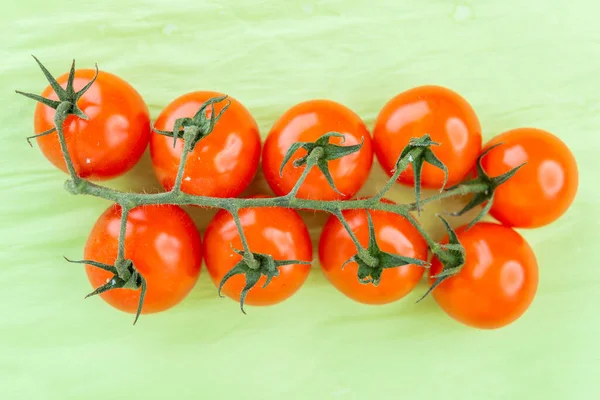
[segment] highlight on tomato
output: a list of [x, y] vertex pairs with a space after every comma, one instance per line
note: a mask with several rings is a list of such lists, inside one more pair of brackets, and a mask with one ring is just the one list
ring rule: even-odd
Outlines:
[[[278, 207], [244, 208], [239, 211], [239, 217], [250, 251], [254, 253], [270, 254], [274, 260], [298, 260], [310, 262], [312, 258], [312, 245], [306, 225], [295, 210]], [[205, 264], [213, 282], [217, 288], [225, 276], [243, 258], [233, 249], [242, 250], [243, 246], [234, 220], [229, 212], [222, 210], [216, 214], [207, 227], [204, 238]], [[307, 278], [311, 267], [307, 264], [292, 264], [279, 267], [279, 273], [265, 286], [267, 278], [263, 275], [255, 286], [249, 291], [245, 300], [245, 304], [261, 306], [277, 304], [287, 299], [299, 290]], [[246, 284], [245, 275], [234, 275], [226, 281], [221, 292], [233, 300], [240, 301], [240, 296]]]
[[495, 192], [490, 214], [504, 225], [520, 228], [532, 228], [544, 226], [555, 221], [566, 212], [574, 200], [578, 186], [578, 168], [574, 156], [564, 142], [550, 132], [534, 128], [520, 128], [505, 132], [491, 139], [486, 145], [486, 149], [496, 145], [482, 158], [481, 165], [489, 176], [500, 175], [519, 165], [526, 163], [509, 180], [498, 187]]
[[[146, 279], [147, 291], [143, 303], [142, 314], [155, 313], [169, 309], [181, 302], [196, 284], [200, 271], [202, 259], [202, 250], [201, 237], [191, 217], [180, 207], [173, 205], [147, 205], [134, 208], [128, 213], [125, 240], [125, 258], [130, 259], [137, 270]], [[113, 204], [97, 220], [90, 233], [84, 251], [84, 258], [105, 264], [113, 265], [117, 257], [119, 236], [121, 223], [121, 207]], [[110, 305], [120, 310], [130, 313], [136, 313], [140, 297], [140, 290], [120, 289], [111, 289], [99, 295]], [[113, 277], [111, 273], [90, 265], [86, 265], [86, 272], [90, 282], [95, 289], [107, 283]]]
[[[361, 283], [357, 277], [358, 266], [356, 262], [345, 263], [357, 252], [355, 244], [346, 230], [336, 216], [331, 216], [326, 222], [322, 230], [319, 242], [319, 257], [322, 272], [335, 288], [351, 299], [364, 304], [384, 304], [396, 301], [405, 296], [413, 290], [423, 275], [424, 267], [413, 264], [404, 265], [393, 268], [384, 269], [378, 285]], [[416, 228], [402, 216], [389, 212], [369, 210], [372, 218], [376, 240], [382, 251], [426, 261], [428, 252], [427, 244]], [[369, 242], [369, 231], [367, 221], [367, 214], [365, 210], [347, 210], [342, 213], [348, 224], [362, 246], [366, 248]]]
[[[373, 131], [373, 147], [379, 162], [388, 175], [392, 176], [399, 156], [412, 138], [419, 138], [428, 134], [439, 145], [430, 147], [435, 155], [448, 169], [447, 186], [457, 185], [471, 171], [481, 150], [482, 142], [481, 128], [477, 115], [469, 103], [457, 93], [445, 87], [428, 85], [416, 87], [399, 94], [387, 102], [378, 114]], [[423, 188], [440, 189], [444, 183], [445, 177], [444, 171], [431, 164], [425, 164], [422, 169], [421, 182]], [[413, 168], [411, 164], [398, 178], [398, 182], [409, 185], [415, 185]]]
[[[450, 317], [468, 326], [483, 329], [495, 329], [511, 324], [524, 314], [533, 301], [538, 285], [538, 266], [534, 252], [522, 236], [511, 228], [496, 223], [479, 222], [469, 229], [465, 226], [458, 228], [456, 232], [459, 241], [465, 249], [465, 263], [457, 274], [445, 279], [431, 292], [436, 301]], [[438, 258], [434, 256], [430, 270], [430, 283], [434, 283], [436, 275], [442, 271], [443, 266]], [[441, 243], [447, 243], [447, 236]]]
[[[237, 197], [248, 187], [257, 172], [260, 159], [261, 143], [258, 126], [249, 111], [236, 99], [228, 97], [229, 105], [208, 136], [199, 141], [194, 150], [189, 153], [185, 167], [181, 190], [186, 193], [196, 195], [218, 197]], [[176, 179], [183, 148], [183, 139], [178, 139], [173, 148], [173, 138], [153, 132], [150, 141], [150, 153], [155, 174], [163, 187], [167, 190], [172, 189]], [[176, 119], [186, 117], [193, 117], [208, 99], [224, 96], [222, 93], [207, 91], [195, 91], [177, 98], [167, 105], [160, 114], [154, 124], [155, 129], [172, 132]], [[222, 102], [214, 104], [214, 111], [217, 115], [228, 103]], [[212, 110], [212, 106], [206, 109], [208, 118]]]
[[[117, 177], [127, 172], [139, 161], [147, 146], [150, 136], [150, 119], [148, 109], [140, 94], [128, 83], [116, 75], [100, 70], [94, 82], [76, 102], [77, 107], [87, 116], [87, 120], [72, 114], [67, 117], [63, 125], [64, 136], [69, 154], [76, 172], [79, 177], [94, 181], [101, 181]], [[57, 132], [47, 135], [40, 134], [55, 127], [54, 119], [57, 110], [39, 102], [36, 107], [34, 117], [34, 127], [37, 134], [37, 142], [43, 154], [51, 163], [64, 172], [68, 171], [61, 149]], [[76, 92], [81, 90], [93, 80], [96, 73], [94, 69], [77, 69], [74, 74], [73, 87]], [[49, 84], [40, 95], [56, 102], [60, 98]], [[55, 80], [63, 90], [67, 87], [69, 74], [65, 73]]]
[[[324, 174], [316, 167], [312, 169], [297, 193], [297, 198], [325, 200], [348, 199], [355, 195], [367, 180], [370, 171], [373, 157], [370, 134], [361, 118], [348, 108], [336, 102], [325, 100], [311, 100], [295, 105], [284, 113], [273, 125], [265, 142], [262, 155], [262, 169], [267, 182], [276, 195], [283, 196], [290, 192], [300, 177], [305, 167], [294, 167], [293, 162], [287, 163], [280, 176], [280, 167], [289, 148], [296, 142], [313, 142], [329, 132], [339, 132], [343, 137], [330, 137], [330, 143], [347, 146], [363, 144], [359, 151], [329, 162], [329, 171], [338, 193], [329, 185]], [[307, 155], [306, 150], [300, 149], [295, 155], [293, 161]]]

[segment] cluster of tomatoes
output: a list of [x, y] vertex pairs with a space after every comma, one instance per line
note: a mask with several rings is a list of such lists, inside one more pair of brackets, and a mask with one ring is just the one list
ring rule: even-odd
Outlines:
[[[478, 328], [496, 328], [514, 321], [529, 307], [538, 286], [538, 267], [532, 249], [515, 229], [545, 226], [560, 217], [572, 203], [578, 186], [578, 172], [572, 153], [556, 136], [538, 129], [522, 128], [499, 134], [483, 147], [479, 119], [467, 101], [453, 91], [439, 86], [422, 86], [403, 92], [389, 101], [379, 113], [371, 135], [362, 118], [346, 107], [333, 101], [312, 100], [291, 107], [274, 123], [262, 147], [257, 123], [247, 109], [235, 98], [209, 135], [188, 154], [180, 190], [189, 194], [216, 197], [237, 197], [250, 185], [262, 161], [262, 171], [273, 192], [280, 196], [289, 193], [304, 170], [288, 163], [280, 174], [281, 163], [289, 147], [298, 141], [310, 142], [331, 131], [342, 133], [343, 139], [334, 137], [330, 142], [347, 145], [364, 143], [359, 151], [328, 163], [337, 192], [331, 188], [322, 172], [314, 167], [297, 193], [297, 198], [343, 201], [354, 197], [369, 176], [374, 153], [384, 170], [391, 175], [398, 157], [411, 138], [429, 134], [439, 145], [432, 150], [447, 167], [447, 186], [458, 185], [470, 176], [482, 151], [502, 142], [483, 157], [480, 164], [489, 176], [498, 176], [526, 162], [509, 181], [495, 188], [490, 213], [500, 223], [480, 222], [469, 229], [460, 226], [455, 233], [466, 252], [466, 261], [460, 272], [437, 286], [431, 295], [452, 318]], [[216, 286], [241, 258], [231, 249], [243, 247], [233, 217], [224, 210], [215, 215], [202, 237], [188, 214], [176, 205], [152, 205], [133, 208], [126, 217], [125, 256], [147, 280], [147, 292], [143, 307], [143, 313], [159, 312], [175, 306], [194, 288], [203, 261]], [[88, 121], [71, 114], [64, 123], [64, 138], [78, 176], [95, 182], [117, 177], [133, 167], [149, 145], [154, 173], [166, 191], [174, 186], [184, 143], [153, 132], [147, 106], [133, 87], [117, 76], [101, 71], [93, 84], [76, 105], [88, 116]], [[343, 264], [357, 252], [356, 246], [339, 219], [332, 215], [323, 228], [317, 248], [322, 272], [341, 293], [363, 304], [382, 304], [399, 300], [415, 288], [425, 269], [411, 264], [384, 270], [379, 286], [358, 282], [356, 263]], [[284, 208], [242, 208], [238, 215], [251, 251], [271, 255], [276, 259], [312, 260], [313, 249], [306, 225], [295, 210]], [[388, 212], [371, 210], [376, 239], [381, 250], [427, 261], [428, 244], [416, 228], [404, 217]], [[263, 288], [265, 277], [247, 294], [246, 305], [269, 305], [286, 300], [302, 286], [311, 270], [308, 264], [281, 265], [279, 275]], [[116, 262], [122, 210], [114, 204], [101, 215], [90, 233], [85, 249], [85, 258], [108, 264]], [[206, 101], [221, 94], [213, 92], [192, 92], [179, 97], [165, 107], [153, 124], [157, 130], [171, 130], [177, 118], [192, 117]], [[100, 294], [113, 307], [129, 312], [136, 312], [140, 291], [117, 289]], [[370, 241], [366, 210], [350, 210], [343, 212], [349, 226], [364, 247]], [[37, 137], [42, 152], [56, 166], [67, 171], [57, 134]], [[55, 109], [39, 103], [35, 112], [35, 132], [47, 131], [54, 126]], [[441, 169], [425, 164], [420, 179], [423, 187], [440, 189], [446, 177]], [[225, 283], [222, 293], [238, 301], [245, 283], [244, 276], [234, 276]], [[89, 265], [85, 267], [92, 286], [102, 286], [113, 276], [108, 272]], [[94, 70], [76, 70], [74, 88], [80, 90], [94, 77]], [[398, 179], [401, 184], [414, 185], [414, 172], [410, 166]], [[443, 267], [434, 256], [429, 271], [431, 283]], [[54, 100], [58, 99], [51, 85], [41, 95]], [[56, 80], [64, 87], [68, 79], [67, 73]], [[219, 103], [213, 111], [218, 113], [224, 105]]]

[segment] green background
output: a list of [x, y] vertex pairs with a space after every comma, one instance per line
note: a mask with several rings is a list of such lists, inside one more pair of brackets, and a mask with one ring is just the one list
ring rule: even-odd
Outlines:
[[[108, 399], [129, 398], [222, 399], [409, 399], [432, 398], [493, 399], [588, 399], [600, 395], [600, 324], [598, 313], [600, 282], [594, 251], [598, 247], [597, 186], [600, 110], [600, 45], [599, 2], [571, 0], [448, 1], [444, 0], [248, 1], [56, 1], [24, 0], [4, 4], [0, 16], [2, 105], [0, 109], [0, 189], [3, 199], [0, 217], [0, 399]], [[431, 298], [417, 306], [414, 302], [425, 288], [424, 282], [407, 298], [388, 306], [370, 307], [352, 303], [332, 288], [315, 268], [306, 285], [289, 301], [271, 308], [248, 308], [249, 315], [243, 316], [233, 301], [218, 298], [204, 270], [196, 289], [180, 306], [160, 315], [145, 316], [132, 328], [132, 316], [115, 311], [97, 298], [82, 301], [90, 286], [81, 268], [64, 263], [62, 255], [79, 258], [92, 223], [109, 204], [95, 198], [72, 197], [61, 188], [66, 176], [51, 167], [36, 148], [30, 149], [23, 138], [32, 132], [33, 103], [12, 93], [13, 89], [40, 92], [46, 82], [29, 54], [36, 54], [56, 75], [67, 71], [73, 57], [81, 67], [99, 66], [130, 81], [146, 99], [154, 118], [171, 99], [191, 90], [208, 89], [226, 92], [242, 101], [257, 118], [263, 137], [279, 115], [298, 101], [325, 97], [343, 103], [361, 115], [370, 127], [381, 106], [396, 93], [427, 82], [452, 87], [468, 99], [479, 114], [486, 139], [502, 131], [520, 126], [536, 126], [556, 133], [571, 147], [580, 165], [580, 188], [574, 205], [564, 217], [550, 227], [522, 232], [538, 255], [541, 282], [535, 302], [523, 318], [503, 330], [480, 331], [463, 327], [443, 314]], [[147, 156], [130, 174], [110, 185], [150, 191], [157, 188]], [[373, 194], [382, 183], [383, 175], [377, 164], [363, 194]], [[422, 217], [425, 225], [439, 237], [441, 230], [431, 215], [435, 208]], [[305, 215], [315, 239], [323, 216]], [[393, 199], [411, 199], [408, 188], [394, 187]], [[267, 190], [261, 175], [251, 191]], [[210, 215], [194, 213], [201, 226]], [[443, 207], [459, 207], [458, 201], [447, 201]]]

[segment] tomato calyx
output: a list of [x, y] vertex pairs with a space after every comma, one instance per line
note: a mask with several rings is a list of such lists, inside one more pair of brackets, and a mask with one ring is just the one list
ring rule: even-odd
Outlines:
[[523, 163], [505, 173], [495, 177], [491, 177], [487, 174], [482, 165], [482, 159], [494, 148], [501, 145], [503, 143], [498, 143], [483, 151], [478, 158], [476, 166], [477, 176], [473, 179], [451, 188], [447, 191], [460, 190], [466, 193], [470, 192], [474, 194], [470, 201], [458, 212], [449, 213], [453, 216], [460, 216], [477, 206], [485, 204], [481, 211], [478, 214], [468, 225], [466, 229], [469, 229], [483, 218], [489, 211], [493, 204], [495, 190], [501, 185], [513, 177], [518, 170], [527, 163]]
[[[183, 139], [186, 147], [192, 152], [200, 140], [208, 136], [213, 130], [215, 125], [219, 120], [231, 104], [231, 100], [229, 100], [227, 95], [223, 96], [215, 97], [209, 99], [202, 104], [199, 109], [193, 117], [186, 117], [175, 119], [173, 131], [166, 131], [153, 128], [153, 130], [159, 134], [166, 136], [173, 137], [173, 147], [175, 148], [178, 139]], [[218, 114], [215, 111], [215, 105], [227, 99], [227, 104], [225, 104]]]
[[439, 146], [439, 143], [432, 141], [429, 134], [426, 134], [419, 138], [411, 138], [408, 145], [404, 149], [398, 158], [396, 163], [392, 181], [396, 181], [401, 173], [412, 163], [414, 175], [415, 195], [415, 204], [417, 212], [420, 214], [421, 209], [420, 205], [421, 183], [421, 174], [424, 163], [428, 163], [440, 169], [444, 172], [444, 181], [439, 192], [443, 192], [448, 178], [448, 170], [444, 163], [435, 155], [430, 146]]
[[58, 129], [62, 130], [62, 126], [65, 120], [68, 115], [74, 115], [84, 120], [88, 120], [88, 116], [78, 107], [77, 102], [87, 91], [95, 81], [98, 75], [98, 68], [96, 64], [96, 71], [94, 76], [80, 91], [75, 92], [73, 84], [75, 76], [75, 60], [73, 60], [69, 74], [66, 88], [63, 89], [54, 77], [42, 63], [36, 57], [32, 55], [59, 99], [58, 101], [49, 99], [32, 93], [28, 93], [16, 90], [17, 93], [41, 103], [56, 110], [55, 121], [55, 127], [41, 133], [26, 138], [30, 146], [32, 146], [31, 139], [48, 135], [54, 132]]
[[136, 314], [133, 325], [135, 325], [141, 313], [147, 288], [146, 280], [137, 270], [131, 260], [124, 259], [120, 262], [117, 260], [114, 265], [105, 264], [91, 260], [71, 260], [66, 257], [63, 258], [70, 263], [85, 264], [113, 273], [113, 277], [108, 280], [105, 284], [98, 287], [92, 292], [85, 296], [86, 299], [92, 296], [98, 295], [111, 290], [118, 289], [140, 290], [141, 291]]
[[433, 255], [439, 259], [443, 266], [442, 270], [437, 274], [432, 277], [436, 279], [426, 292], [417, 302], [420, 302], [440, 284], [445, 280], [459, 273], [463, 266], [466, 260], [466, 253], [464, 248], [460, 242], [456, 233], [449, 224], [439, 213], [438, 216], [445, 226], [448, 237], [448, 243], [436, 243], [431, 248]]
[[258, 282], [263, 275], [266, 277], [266, 281], [262, 287], [267, 287], [273, 278], [278, 277], [280, 272], [278, 268], [281, 266], [296, 264], [301, 264], [310, 265], [311, 261], [293, 260], [275, 260], [270, 254], [254, 253], [248, 254], [246, 251], [233, 248], [231, 249], [242, 258], [232, 269], [223, 276], [218, 288], [218, 294], [221, 298], [225, 297], [221, 293], [223, 287], [230, 278], [236, 275], [245, 274], [246, 283], [240, 294], [240, 306], [241, 310], [245, 315], [244, 303], [248, 293]]
[[428, 267], [429, 263], [419, 259], [403, 256], [382, 251], [377, 243], [373, 221], [369, 211], [367, 210], [367, 216], [369, 235], [369, 243], [367, 248], [359, 248], [357, 254], [352, 257], [342, 264], [341, 268], [344, 269], [345, 265], [351, 262], [356, 262], [358, 265], [357, 277], [361, 284], [367, 284], [371, 283], [375, 286], [379, 285], [384, 269], [400, 267], [400, 266], [412, 264], [424, 267]]
[[343, 134], [336, 132], [328, 132], [320, 137], [314, 142], [296, 142], [287, 150], [280, 167], [279, 175], [282, 177], [284, 168], [294, 154], [301, 148], [307, 151], [307, 154], [293, 161], [293, 166], [297, 168], [306, 165], [306, 169], [310, 170], [315, 164], [323, 174], [331, 188], [338, 194], [343, 195], [335, 186], [333, 179], [329, 170], [328, 162], [337, 159], [347, 156], [360, 150], [364, 143], [364, 136], [360, 144], [345, 146], [329, 143], [330, 138], [335, 137], [341, 138], [344, 144], [345, 138]]

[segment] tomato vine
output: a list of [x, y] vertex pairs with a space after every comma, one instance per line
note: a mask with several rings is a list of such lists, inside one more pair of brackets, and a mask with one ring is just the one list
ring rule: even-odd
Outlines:
[[[193, 195], [181, 191], [183, 173], [189, 153], [205, 138], [210, 135], [229, 105], [227, 96], [216, 97], [204, 102], [192, 118], [176, 119], [172, 131], [153, 129], [159, 134], [173, 137], [174, 143], [181, 138], [184, 144], [176, 179], [172, 189], [166, 192], [153, 194], [124, 192], [99, 185], [78, 176], [66, 144], [63, 126], [67, 117], [71, 115], [87, 120], [85, 113], [77, 107], [77, 101], [95, 82], [98, 72], [82, 90], [76, 93], [73, 87], [75, 61], [71, 67], [66, 88], [62, 88], [48, 70], [35, 58], [37, 63], [60, 100], [54, 101], [32, 93], [16, 92], [56, 110], [54, 121], [55, 127], [34, 137], [56, 133], [70, 178], [65, 182], [64, 188], [73, 195], [89, 195], [110, 201], [122, 207], [117, 260], [111, 265], [92, 260], [66, 260], [70, 262], [90, 265], [113, 273], [113, 278], [93, 291], [90, 296], [118, 288], [140, 290], [141, 294], [134, 325], [142, 311], [146, 286], [146, 281], [133, 262], [125, 257], [125, 238], [128, 214], [136, 207], [147, 205], [193, 205], [226, 210], [233, 217], [243, 248], [233, 250], [243, 258], [224, 276], [218, 289], [231, 277], [240, 273], [246, 275], [246, 284], [241, 295], [240, 303], [243, 312], [244, 298], [263, 275], [267, 278], [267, 285], [277, 273], [277, 268], [282, 265], [307, 263], [300, 260], [274, 260], [270, 254], [255, 253], [249, 246], [239, 218], [239, 210], [246, 208], [278, 207], [326, 212], [336, 217], [348, 233], [356, 246], [356, 254], [350, 259], [359, 265], [358, 278], [362, 283], [377, 285], [384, 269], [410, 264], [428, 267], [429, 263], [418, 259], [386, 253], [378, 246], [369, 211], [385, 211], [404, 217], [424, 238], [431, 252], [444, 265], [430, 290], [447, 278], [459, 272], [464, 262], [464, 249], [457, 239], [453, 230], [444, 218], [440, 217], [451, 239], [449, 244], [436, 243], [411, 212], [419, 213], [425, 204], [451, 196], [473, 194], [473, 199], [461, 213], [485, 201], [492, 202], [494, 189], [509, 179], [519, 167], [496, 178], [483, 175], [449, 189], [442, 187], [438, 195], [422, 199], [420, 173], [424, 163], [428, 163], [442, 170], [447, 180], [448, 170], [432, 151], [432, 147], [439, 145], [426, 134], [409, 142], [396, 161], [393, 174], [377, 194], [368, 198], [344, 200], [312, 200], [297, 197], [298, 191], [312, 169], [316, 167], [323, 173], [332, 189], [337, 191], [329, 171], [328, 162], [359, 151], [363, 143], [346, 146], [330, 143], [330, 138], [343, 136], [337, 132], [328, 132], [313, 142], [297, 142], [290, 147], [283, 160], [281, 171], [287, 162], [292, 162], [295, 168], [305, 167], [291, 191], [286, 195], [267, 198], [225, 198]], [[396, 204], [384, 201], [384, 196], [409, 166], [413, 167], [415, 178], [415, 202], [407, 204]], [[343, 214], [344, 210], [366, 210], [369, 226], [369, 243], [367, 247], [362, 246], [350, 228]], [[308, 153], [304, 156], [291, 161], [297, 151], [302, 148]], [[218, 115], [215, 111], [215, 104], [226, 102]]]

